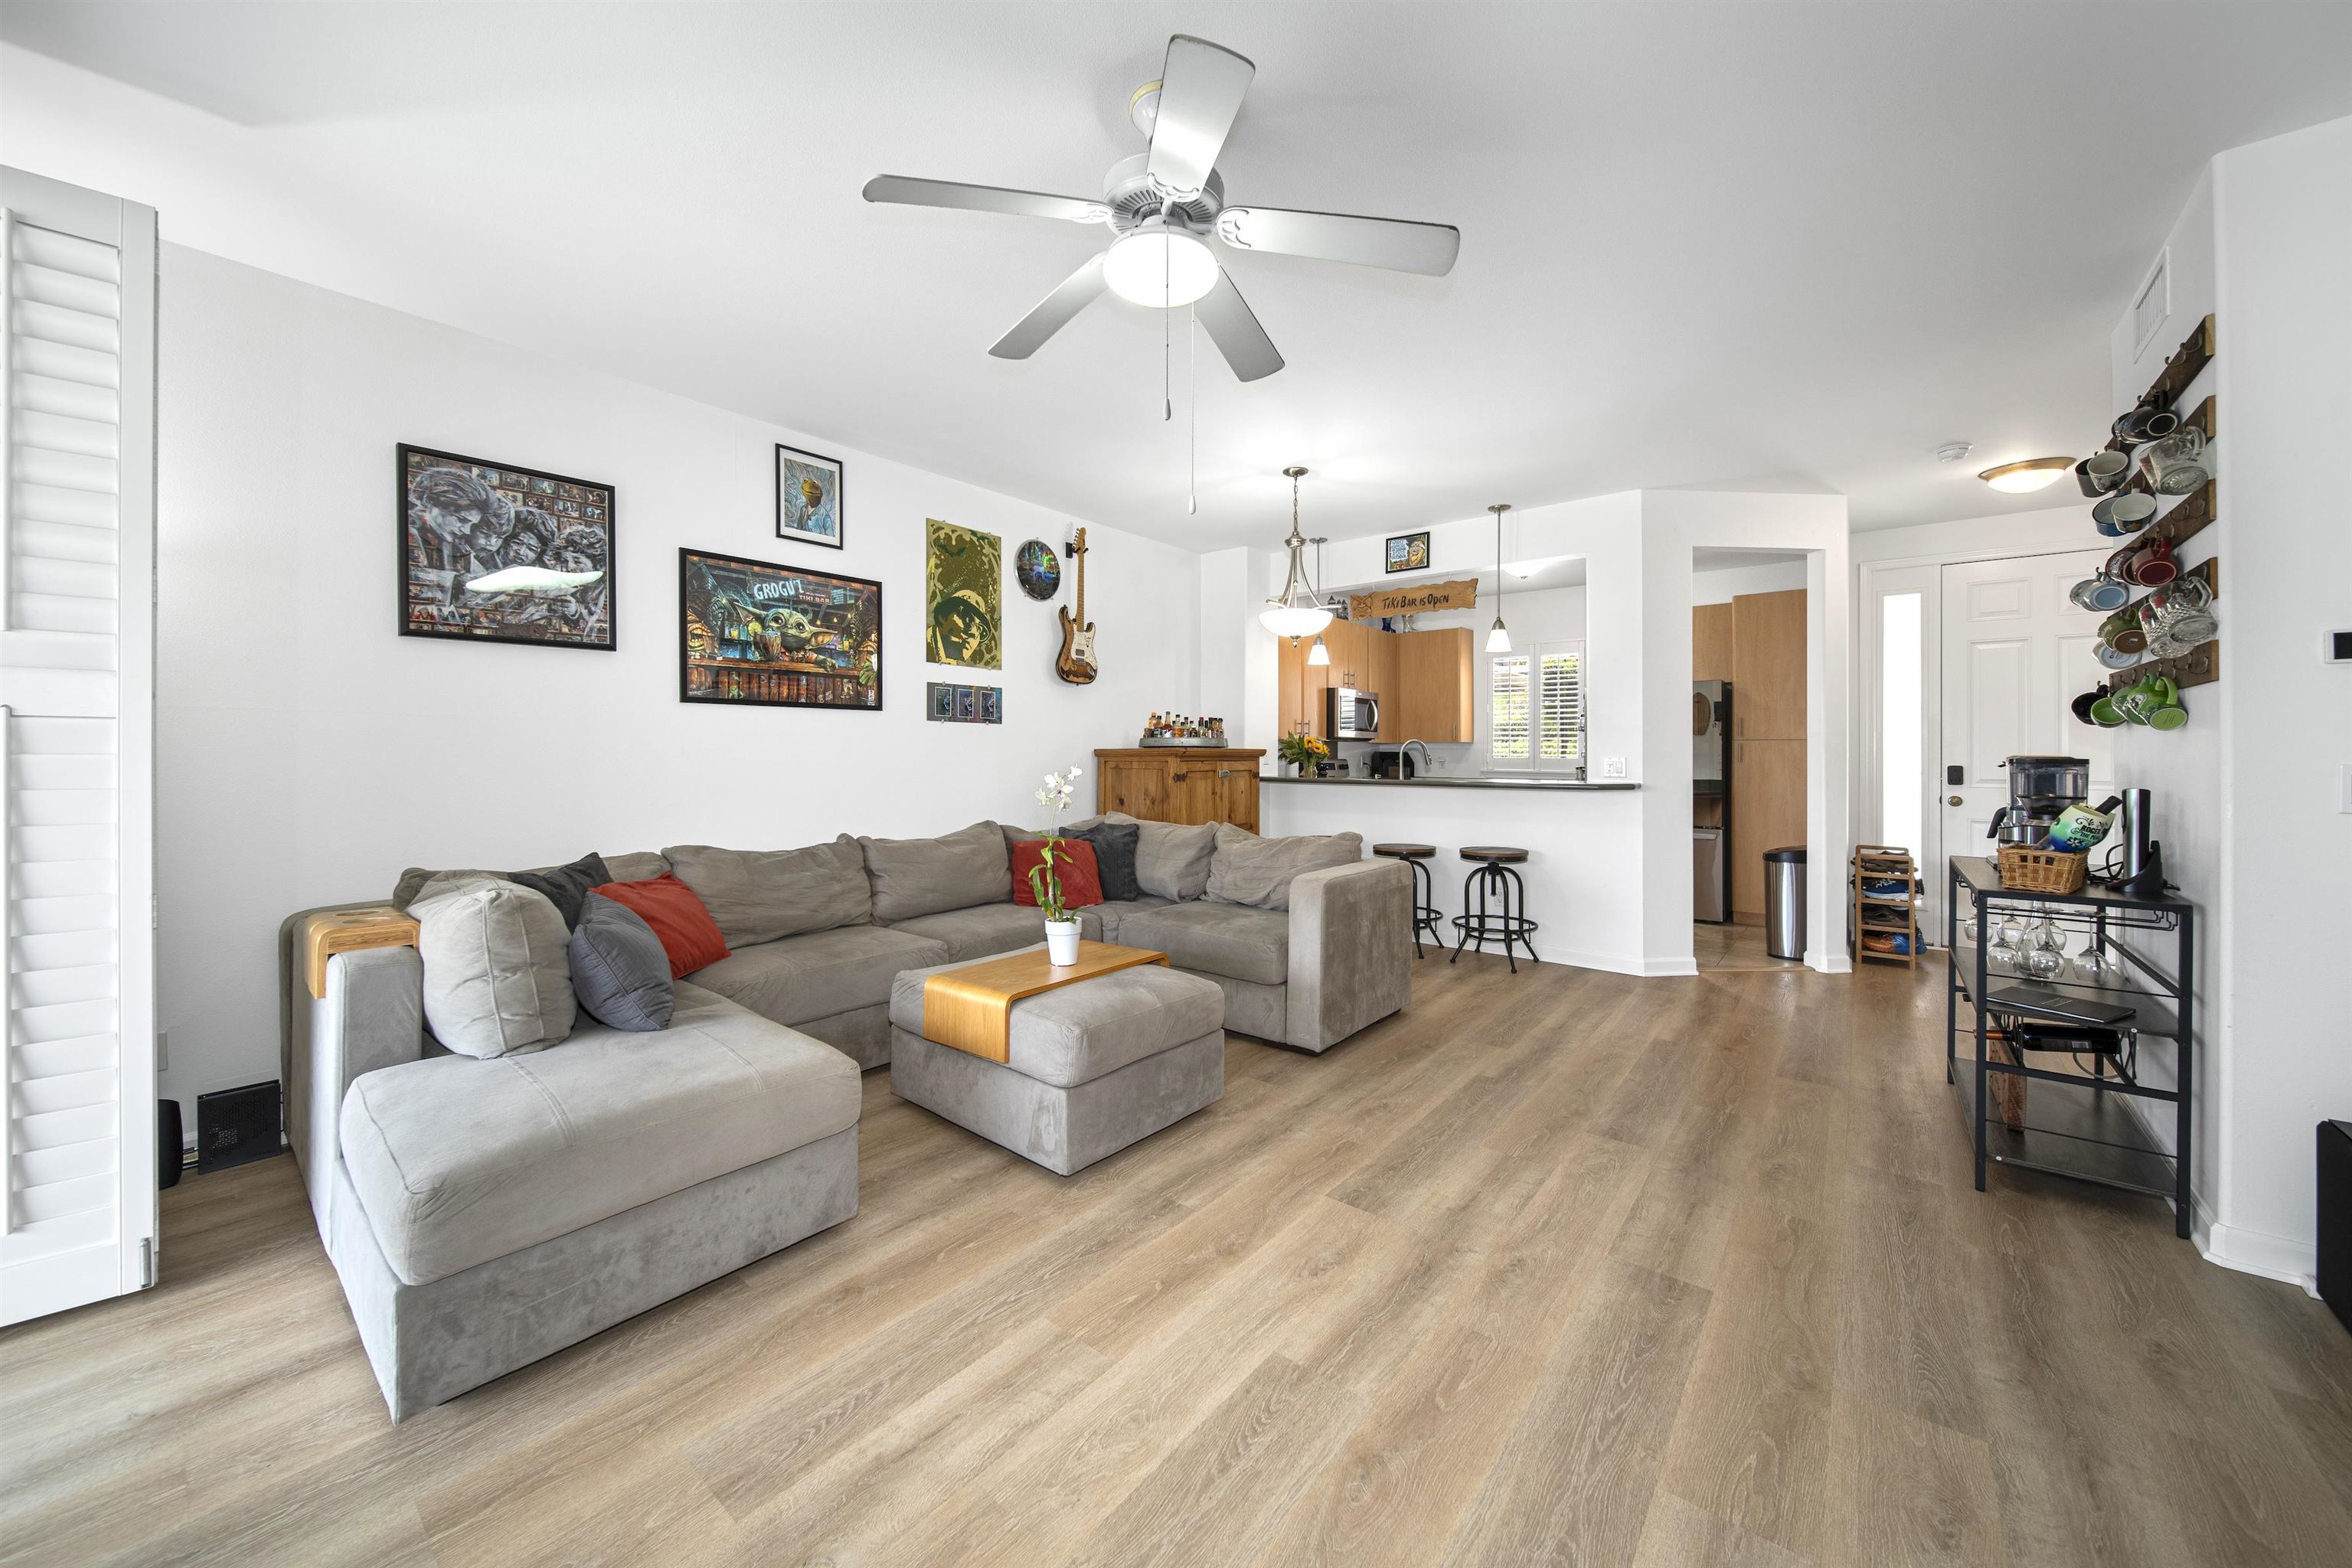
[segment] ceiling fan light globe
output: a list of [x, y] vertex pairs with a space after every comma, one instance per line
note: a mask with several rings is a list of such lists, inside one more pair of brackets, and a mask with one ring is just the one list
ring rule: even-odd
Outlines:
[[1312, 637], [1321, 633], [1334, 618], [1329, 609], [1312, 606], [1275, 604], [1260, 613], [1261, 625], [1275, 635], [1294, 637]]
[[1108, 289], [1126, 300], [1155, 309], [1180, 307], [1198, 301], [1214, 288], [1220, 275], [1219, 264], [1204, 241], [1183, 230], [1150, 223], [1117, 239], [1104, 258], [1104, 277]]

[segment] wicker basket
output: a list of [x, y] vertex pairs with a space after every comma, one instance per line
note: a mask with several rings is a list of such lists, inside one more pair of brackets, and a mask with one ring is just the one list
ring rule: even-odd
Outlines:
[[1999, 849], [1998, 868], [2002, 887], [2007, 889], [2063, 895], [2078, 891], [2085, 883], [2088, 855], [2085, 851], [2071, 853], [2011, 846]]

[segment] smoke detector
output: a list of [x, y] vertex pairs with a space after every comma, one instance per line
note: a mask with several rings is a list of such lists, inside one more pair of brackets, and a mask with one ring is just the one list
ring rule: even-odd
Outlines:
[[1940, 463], [1948, 464], [1958, 462], [1966, 458], [1973, 449], [1972, 443], [1962, 441], [1956, 441], [1944, 444], [1936, 449], [1936, 457]]

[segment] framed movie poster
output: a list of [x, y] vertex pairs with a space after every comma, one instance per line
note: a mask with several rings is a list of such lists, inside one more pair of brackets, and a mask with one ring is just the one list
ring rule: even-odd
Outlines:
[[1427, 569], [1430, 563], [1431, 534], [1425, 531], [1401, 536], [1390, 536], [1385, 542], [1385, 571], [1390, 574]]
[[616, 647], [614, 562], [614, 491], [612, 486], [401, 444], [396, 447], [399, 474], [400, 634], [408, 636], [611, 650]]
[[779, 444], [775, 446], [776, 528], [777, 537], [838, 549], [844, 548], [844, 474], [841, 460], [797, 450]]
[[934, 664], [991, 669], [1001, 669], [1002, 551], [999, 537], [935, 520], [927, 520], [926, 660]]
[[680, 700], [687, 702], [880, 710], [883, 702], [880, 583], [689, 549], [680, 549]]

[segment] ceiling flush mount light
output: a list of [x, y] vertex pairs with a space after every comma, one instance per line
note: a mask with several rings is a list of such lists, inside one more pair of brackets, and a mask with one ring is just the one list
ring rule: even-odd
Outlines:
[[1282, 471], [1293, 483], [1293, 514], [1291, 530], [1285, 542], [1289, 553], [1287, 575], [1282, 595], [1269, 601], [1260, 615], [1261, 623], [1269, 632], [1294, 639], [1319, 635], [1334, 618], [1331, 611], [1323, 605], [1307, 580], [1303, 554], [1307, 542], [1300, 531], [1298, 517], [1298, 481], [1308, 470], [1294, 465]]
[[1493, 503], [1486, 508], [1496, 515], [1497, 546], [1496, 615], [1485, 646], [1488, 653], [1507, 653], [1511, 651], [1511, 643], [1501, 612], [1503, 587], [1503, 514], [1511, 509], [1511, 503]]
[[2053, 483], [2073, 467], [2074, 459], [2066, 457], [2050, 457], [2011, 463], [1982, 470], [1978, 477], [1993, 489], [2007, 493], [2025, 493], [2039, 490]]
[[1111, 291], [1129, 301], [1158, 310], [1192, 304], [1210, 293], [1220, 275], [1219, 264], [1204, 240], [1162, 216], [1147, 219], [1114, 243], [1103, 258], [1103, 279]]

